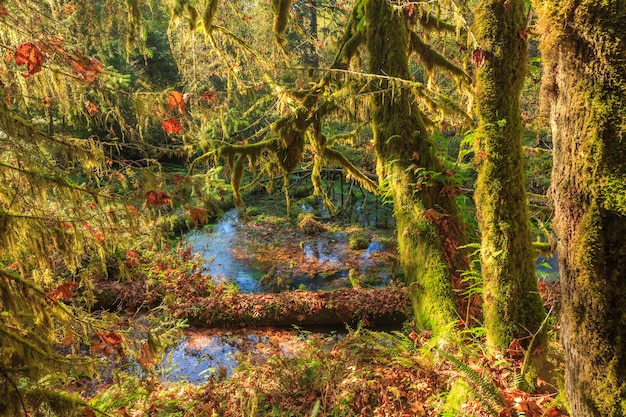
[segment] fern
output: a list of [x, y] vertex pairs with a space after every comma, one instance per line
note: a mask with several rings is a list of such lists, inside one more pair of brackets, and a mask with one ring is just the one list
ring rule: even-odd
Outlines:
[[437, 352], [454, 366], [470, 384], [475, 397], [489, 413], [495, 416], [499, 415], [498, 409], [504, 408], [504, 403], [497, 388], [492, 381], [487, 379], [471, 368], [466, 364], [455, 357], [440, 349], [436, 349]]

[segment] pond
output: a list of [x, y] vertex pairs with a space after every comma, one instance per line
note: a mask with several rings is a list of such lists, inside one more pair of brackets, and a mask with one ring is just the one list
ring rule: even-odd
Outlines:
[[[251, 293], [272, 292], [297, 289], [317, 290], [349, 287], [353, 285], [355, 275], [374, 286], [388, 285], [394, 274], [390, 260], [394, 258], [395, 246], [385, 245], [377, 236], [377, 232], [373, 231], [367, 245], [361, 250], [350, 249], [349, 231], [331, 231], [311, 237], [293, 230], [286, 231], [284, 225], [254, 223], [245, 225], [240, 224], [237, 210], [231, 208], [214, 226], [188, 232], [184, 239], [194, 252], [202, 257], [204, 267], [216, 283], [228, 284], [235, 283], [241, 292]], [[266, 236], [260, 233], [272, 234]]]
[[195, 384], [201, 384], [211, 377], [220, 378], [228, 378], [242, 361], [247, 361], [251, 363], [259, 363], [274, 355], [294, 357], [311, 343], [330, 347], [346, 333], [346, 329], [318, 329], [315, 333], [294, 330], [269, 328], [261, 329], [222, 330], [218, 329], [197, 329], [185, 331], [185, 336], [174, 346], [168, 350], [165, 357], [160, 366], [156, 369], [161, 381], [168, 382], [186, 381]]

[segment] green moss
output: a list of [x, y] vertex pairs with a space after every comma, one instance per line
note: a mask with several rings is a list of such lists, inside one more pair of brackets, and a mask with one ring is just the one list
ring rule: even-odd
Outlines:
[[[399, 258], [410, 286], [416, 319], [421, 327], [437, 331], [444, 329], [458, 318], [456, 311], [457, 305], [452, 288], [453, 272], [464, 268], [453, 254], [465, 239], [458, 222], [456, 202], [440, 193], [438, 184], [421, 187], [412, 167], [418, 166], [434, 172], [441, 172], [441, 163], [436, 157], [419, 109], [412, 104], [414, 99], [411, 89], [388, 79], [380, 79], [375, 87], [386, 92], [377, 94], [372, 102], [371, 111], [378, 173], [393, 200], [398, 236]], [[408, 66], [409, 42], [409, 28], [403, 15], [396, 11], [386, 0], [371, 0], [365, 2], [364, 13], [370, 72], [400, 79], [411, 79]], [[444, 223], [428, 217], [436, 212], [450, 224], [445, 243], [438, 228]]]
[[472, 399], [472, 390], [468, 383], [462, 379], [458, 379], [453, 382], [451, 387], [448, 393], [443, 411], [443, 416], [448, 417], [461, 416], [463, 412], [462, 409], [463, 404]]
[[526, 340], [540, 328], [545, 312], [537, 290], [525, 192], [523, 171], [522, 124], [520, 114], [519, 100], [524, 81], [526, 64], [526, 42], [518, 35], [525, 27], [524, 1], [512, 0], [508, 9], [501, 2], [494, 0], [480, 1], [476, 14], [474, 31], [480, 46], [485, 52], [486, 57], [483, 66], [477, 71], [476, 96], [476, 111], [479, 117], [480, 126], [476, 133], [475, 150], [477, 156], [478, 174], [475, 196], [481, 237], [481, 268], [484, 284], [484, 319], [487, 332], [487, 344], [493, 349], [506, 349], [514, 338]]
[[349, 248], [353, 250], [363, 250], [367, 248], [370, 244], [370, 240], [364, 233], [362, 229], [358, 228], [359, 229], [352, 230], [348, 238], [349, 242]]

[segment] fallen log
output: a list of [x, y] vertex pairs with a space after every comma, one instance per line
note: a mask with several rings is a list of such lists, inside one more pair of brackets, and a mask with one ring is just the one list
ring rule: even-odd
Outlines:
[[96, 299], [96, 308], [124, 310], [135, 310], [145, 308], [152, 308], [160, 305], [181, 319], [187, 319], [190, 325], [208, 327], [227, 326], [236, 327], [240, 326], [341, 325], [346, 324], [353, 325], [361, 321], [371, 325], [381, 325], [399, 323], [407, 319], [411, 307], [408, 288], [396, 284], [383, 288], [347, 288], [328, 291], [309, 291], [299, 290], [276, 293], [263, 293], [259, 294], [241, 293], [224, 286], [212, 286], [206, 291], [199, 290], [201, 286], [191, 286], [183, 290], [179, 287], [173, 291], [161, 287], [156, 291], [150, 289], [151, 285], [138, 282], [100, 282], [95, 293]]
[[190, 324], [200, 326], [248, 326], [261, 325], [266, 326], [355, 324], [361, 321], [371, 325], [397, 323], [407, 319], [410, 309], [409, 292], [405, 287], [393, 286], [379, 289], [364, 289], [358, 288], [316, 292], [298, 290], [289, 292], [257, 294], [237, 293], [223, 293], [218, 295], [186, 300], [170, 307], [176, 316], [187, 319]]

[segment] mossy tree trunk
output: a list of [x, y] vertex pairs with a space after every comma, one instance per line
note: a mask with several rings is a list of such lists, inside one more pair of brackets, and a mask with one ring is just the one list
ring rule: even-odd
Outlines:
[[587, 0], [573, 2], [552, 0], [537, 4], [544, 34], [542, 49], [545, 65], [543, 97], [549, 102], [554, 140], [554, 160], [551, 192], [555, 206], [554, 227], [558, 237], [562, 292], [561, 336], [566, 355], [566, 392], [573, 416], [626, 416], [626, 108], [626, 1], [610, 0], [601, 3]]
[[442, 172], [442, 165], [436, 156], [420, 112], [412, 103], [413, 99], [410, 89], [403, 88], [398, 79], [411, 80], [408, 63], [409, 45], [409, 33], [404, 17], [385, 0], [369, 0], [364, 3], [364, 15], [370, 73], [390, 77], [379, 81], [370, 107], [377, 158], [377, 169], [379, 177], [392, 195], [397, 226], [400, 261], [409, 281], [412, 285], [412, 295], [418, 324], [426, 328], [437, 330], [458, 320], [457, 305], [453, 289], [461, 287], [456, 273], [467, 268], [467, 260], [457, 248], [464, 243], [464, 232], [458, 216], [458, 211], [454, 198], [442, 193], [442, 184], [432, 179], [429, 174]]
[[481, 237], [481, 271], [484, 282], [484, 301], [483, 308], [488, 346], [495, 350], [505, 350], [515, 338], [527, 345], [539, 328], [546, 314], [539, 295], [535, 273], [527, 204], [524, 185], [522, 142], [523, 129], [519, 101], [527, 66], [527, 47], [525, 38], [526, 18], [523, 0], [479, 0], [474, 24], [478, 47], [473, 53], [474, 63], [478, 68], [477, 72], [475, 101], [479, 123], [475, 143], [475, 151], [478, 168], [478, 176], [475, 197]]

